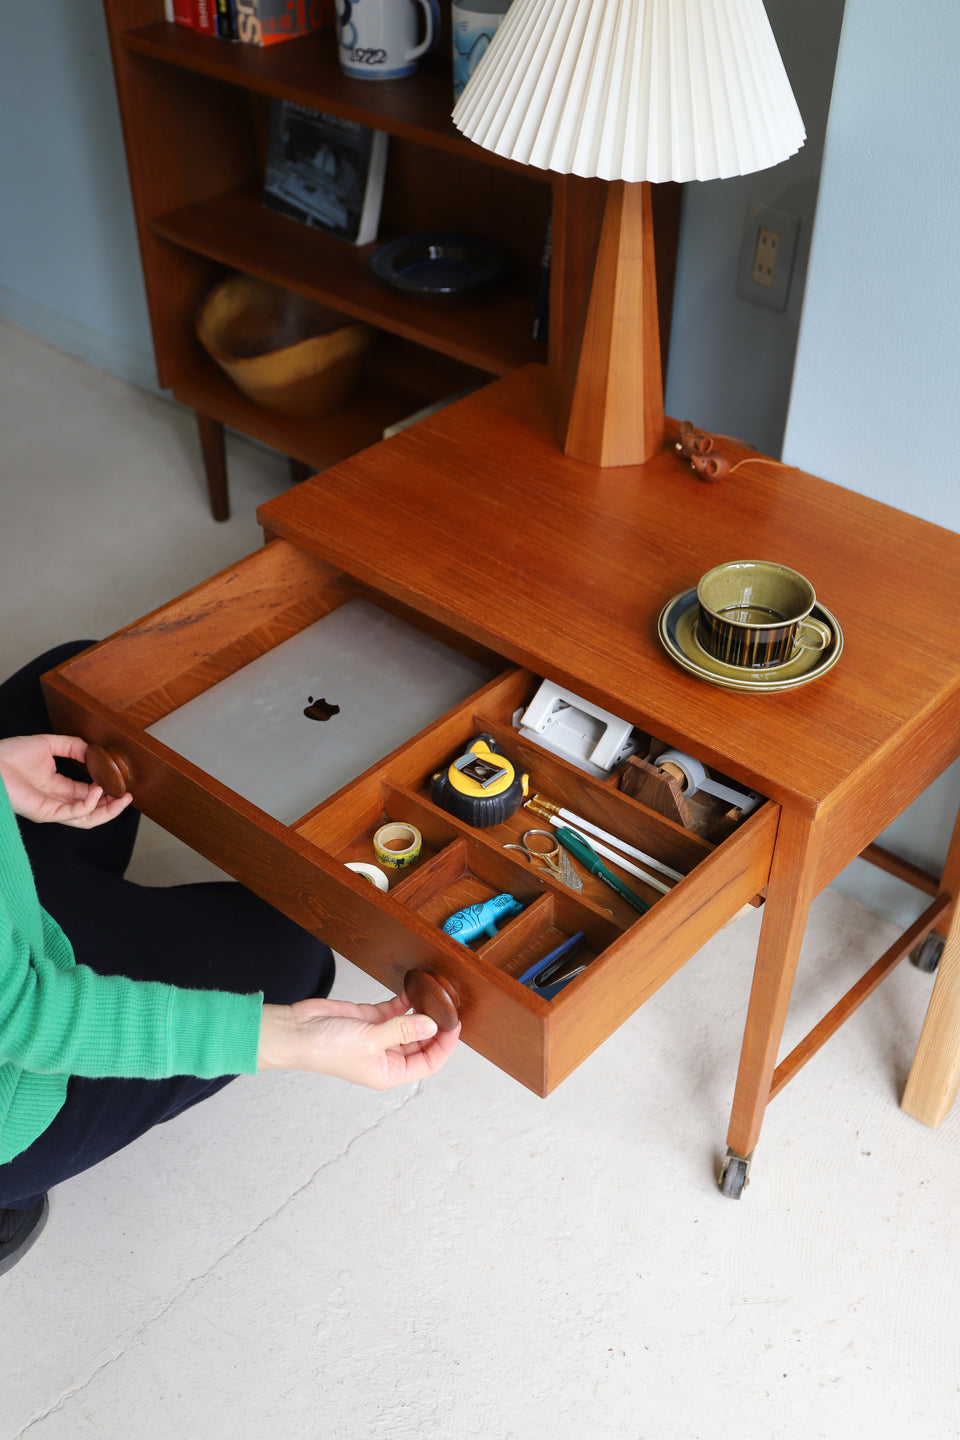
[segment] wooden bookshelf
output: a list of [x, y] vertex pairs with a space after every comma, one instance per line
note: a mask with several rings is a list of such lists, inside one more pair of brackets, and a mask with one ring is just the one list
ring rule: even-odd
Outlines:
[[[602, 184], [553, 175], [501, 160], [462, 138], [451, 123], [452, 87], [448, 47], [440, 46], [414, 76], [395, 82], [357, 81], [340, 72], [332, 29], [262, 49], [219, 40], [163, 22], [163, 0], [104, 0], [160, 384], [197, 412], [212, 511], [219, 520], [229, 513], [222, 427], [230, 426], [277, 448], [297, 462], [294, 474], [324, 467], [379, 439], [384, 427], [433, 402], [537, 360], [561, 368], [570, 349], [602, 198]], [[375, 245], [354, 247], [271, 212], [260, 203], [268, 103], [277, 97], [385, 130], [390, 139], [379, 239], [438, 230], [474, 233], [502, 245], [511, 260], [506, 277], [481, 295], [445, 302], [419, 301], [390, 289], [373, 275], [368, 262]], [[233, 270], [264, 278], [375, 326], [380, 335], [347, 412], [310, 421], [291, 421], [252, 404], [224, 378], [202, 349], [193, 330], [197, 311], [213, 284]], [[669, 323], [679, 206], [677, 187], [658, 187], [658, 272], [664, 345]], [[553, 222], [549, 339], [537, 342], [532, 335], [543, 242], [551, 214]]]

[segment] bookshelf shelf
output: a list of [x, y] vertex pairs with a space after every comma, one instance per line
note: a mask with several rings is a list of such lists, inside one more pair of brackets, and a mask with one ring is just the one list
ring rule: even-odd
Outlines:
[[417, 392], [386, 378], [379, 378], [374, 396], [323, 419], [314, 421], [299, 420], [275, 414], [254, 404], [238, 391], [205, 356], [179, 370], [173, 389], [179, 400], [222, 424], [248, 435], [289, 455], [294, 460], [319, 470], [337, 462], [379, 440], [383, 428], [411, 413], [420, 402]]
[[503, 375], [525, 363], [544, 359], [544, 348], [530, 338], [534, 309], [532, 288], [513, 281], [482, 297], [457, 301], [423, 302], [388, 289], [370, 273], [369, 258], [376, 245], [354, 247], [265, 209], [255, 188], [243, 187], [160, 216], [150, 222], [151, 233], [226, 266], [281, 284], [332, 306], [349, 315], [495, 375]]
[[[340, 72], [332, 29], [264, 48], [223, 41], [165, 22], [163, 0], [104, 0], [160, 384], [197, 412], [212, 511], [217, 519], [229, 514], [222, 426], [236, 428], [291, 456], [298, 477], [306, 466], [318, 470], [379, 439], [383, 427], [436, 401], [537, 360], [560, 369], [570, 350], [603, 193], [602, 183], [554, 175], [503, 161], [462, 139], [451, 123], [452, 87], [448, 33], [414, 77], [386, 83], [352, 79]], [[421, 301], [388, 289], [368, 268], [372, 246], [355, 247], [265, 209], [261, 199], [269, 101], [287, 100], [383, 130], [390, 136], [378, 240], [428, 231], [456, 231], [485, 237], [505, 249], [511, 261], [507, 276], [481, 295], [452, 302]], [[267, 413], [244, 398], [208, 359], [194, 333], [195, 316], [208, 291], [225, 273], [236, 270], [272, 281], [376, 326], [379, 336], [348, 411], [304, 423]], [[679, 208], [675, 187], [661, 187], [658, 222], [661, 329], [667, 340]], [[553, 233], [547, 342], [532, 339], [544, 240], [552, 216]]]
[[[339, 68], [333, 36], [326, 30], [267, 48], [228, 43], [163, 22], [124, 33], [121, 44], [126, 51], [216, 79], [268, 98], [279, 98], [316, 108], [319, 95], [326, 111], [467, 159], [476, 159], [477, 147], [463, 139], [450, 120], [452, 88], [449, 65], [435, 53], [422, 62], [414, 78], [391, 82], [361, 81], [345, 76]], [[487, 154], [483, 162], [519, 174], [530, 174], [515, 162]]]

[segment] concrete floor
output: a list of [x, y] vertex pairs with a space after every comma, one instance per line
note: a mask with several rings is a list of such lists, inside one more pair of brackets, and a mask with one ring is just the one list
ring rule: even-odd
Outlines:
[[[246, 1079], [53, 1194], [48, 1228], [25, 1261], [0, 1282], [0, 1440], [174, 1440], [608, 1440], [784, 1440], [960, 1436], [957, 1260], [960, 1111], [930, 1132], [897, 1108], [931, 981], [904, 964], [770, 1107], [748, 1190], [737, 1204], [716, 1189], [759, 919], [752, 913], [714, 939], [546, 1102], [533, 1097], [463, 1045], [435, 1080], [384, 1096], [316, 1077], [278, 1072]], [[239, 439], [230, 448], [234, 520], [219, 526], [208, 517], [192, 417], [8, 327], [0, 325], [0, 651], [5, 670], [63, 638], [108, 633], [250, 550], [259, 542], [253, 507], [288, 484], [285, 462]], [[830, 890], [815, 902], [786, 1038], [796, 1040], [893, 936], [891, 925]], [[212, 868], [147, 823], [135, 860], [135, 878], [154, 883], [209, 875]], [[344, 961], [334, 994], [378, 998], [382, 988]]]

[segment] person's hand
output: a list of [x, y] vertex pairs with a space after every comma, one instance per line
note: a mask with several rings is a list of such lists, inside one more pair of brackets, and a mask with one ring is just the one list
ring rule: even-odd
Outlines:
[[92, 828], [113, 819], [129, 804], [132, 798], [129, 793], [118, 799], [107, 797], [99, 786], [62, 775], [56, 769], [55, 760], [60, 757], [83, 762], [88, 744], [79, 737], [45, 734], [0, 739], [0, 772], [14, 812], [24, 818], [38, 822], [53, 821], [80, 828]]
[[264, 1004], [257, 1069], [286, 1068], [318, 1072], [381, 1090], [416, 1081], [436, 1073], [448, 1059], [459, 1039], [460, 1027], [440, 1033], [434, 1021], [423, 1015], [410, 1014], [407, 997], [401, 994], [378, 1004], [356, 1004], [317, 998], [303, 1000], [289, 1006]]

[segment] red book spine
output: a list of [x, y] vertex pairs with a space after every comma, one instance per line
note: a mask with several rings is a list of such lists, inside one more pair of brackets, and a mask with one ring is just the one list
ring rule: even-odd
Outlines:
[[194, 0], [173, 0], [173, 19], [176, 24], [189, 28], [194, 28]]
[[194, 28], [200, 32], [216, 36], [217, 32], [215, 0], [194, 0]]

